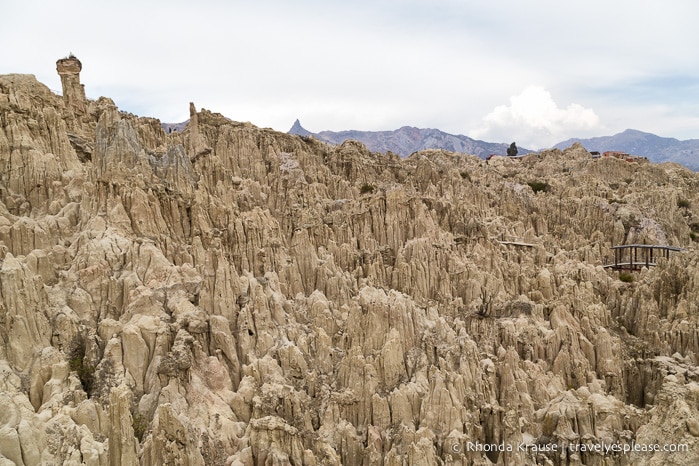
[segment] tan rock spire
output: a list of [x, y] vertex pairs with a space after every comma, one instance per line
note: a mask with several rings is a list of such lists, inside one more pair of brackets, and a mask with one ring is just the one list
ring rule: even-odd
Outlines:
[[81, 84], [79, 75], [82, 68], [82, 64], [78, 58], [71, 54], [68, 57], [60, 59], [56, 62], [58, 75], [60, 75], [62, 84], [63, 96], [66, 106], [81, 113], [85, 113], [85, 96], [84, 85]]

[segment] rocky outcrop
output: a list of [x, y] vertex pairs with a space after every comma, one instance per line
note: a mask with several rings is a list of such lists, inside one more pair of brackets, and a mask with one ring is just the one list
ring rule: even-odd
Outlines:
[[69, 111], [75, 112], [80, 114], [84, 114], [86, 109], [86, 99], [84, 87], [80, 82], [79, 74], [82, 69], [82, 63], [74, 56], [70, 53], [69, 57], [57, 60], [57, 72], [61, 78], [64, 102]]
[[[0, 462], [19, 464], [357, 465], [500, 464], [690, 464], [697, 461], [699, 425], [697, 382], [699, 271], [696, 247], [699, 178], [681, 167], [592, 158], [581, 146], [543, 152], [520, 159], [495, 158], [487, 163], [474, 156], [441, 151], [421, 151], [405, 159], [374, 153], [354, 141], [337, 146], [239, 123], [192, 105], [188, 128], [167, 134], [157, 120], [123, 113], [107, 98], [86, 102], [81, 113], [30, 76], [9, 75], [0, 78]], [[653, 266], [626, 276], [607, 268], [612, 244], [645, 242], [686, 248]], [[660, 445], [661, 450], [622, 451], [633, 445]], [[667, 444], [683, 451], [661, 451]]]

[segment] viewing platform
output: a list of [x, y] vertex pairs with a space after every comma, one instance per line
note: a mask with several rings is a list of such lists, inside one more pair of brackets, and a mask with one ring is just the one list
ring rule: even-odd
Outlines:
[[659, 258], [669, 259], [671, 252], [681, 252], [686, 251], [686, 249], [674, 246], [660, 245], [633, 244], [621, 245], [610, 247], [614, 252], [614, 262], [603, 266], [606, 268], [611, 268], [617, 270], [639, 270], [643, 267], [657, 266], [655, 261]]

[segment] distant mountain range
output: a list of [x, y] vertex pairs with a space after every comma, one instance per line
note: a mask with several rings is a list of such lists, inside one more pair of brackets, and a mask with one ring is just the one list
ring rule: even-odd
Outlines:
[[[339, 144], [350, 139], [360, 141], [372, 151], [384, 153], [390, 151], [404, 157], [416, 151], [428, 149], [441, 149], [480, 156], [484, 158], [491, 154], [506, 155], [510, 143], [494, 143], [476, 140], [464, 135], [454, 135], [435, 129], [424, 129], [406, 126], [392, 131], [362, 131], [352, 130], [336, 132], [331, 131], [311, 132], [302, 127], [298, 118], [287, 133], [303, 136], [313, 136], [318, 139], [333, 144]], [[553, 148], [564, 149], [579, 141], [588, 151], [622, 151], [634, 155], [644, 156], [654, 163], [673, 162], [678, 163], [694, 171], [699, 171], [699, 139], [681, 140], [663, 137], [632, 129], [628, 129], [615, 135], [583, 139], [573, 138], [556, 144]], [[183, 131], [189, 120], [181, 123], [162, 123], [166, 132]], [[518, 146], [520, 156], [534, 151]]]
[[699, 171], [699, 139], [694, 139], [681, 141], [677, 139], [660, 137], [656, 135], [631, 129], [626, 130], [613, 136], [598, 137], [586, 139], [573, 138], [553, 146], [560, 149], [570, 147], [574, 142], [579, 142], [589, 151], [597, 151], [602, 152], [612, 150], [626, 152], [633, 155], [645, 156], [654, 163], [675, 162], [683, 165], [695, 171]]
[[[403, 157], [407, 156], [416, 151], [428, 149], [442, 149], [450, 151], [476, 155], [484, 158], [491, 154], [505, 155], [511, 143], [492, 143], [473, 139], [463, 135], [452, 135], [436, 129], [423, 129], [405, 126], [393, 131], [359, 131], [353, 130], [336, 132], [328, 131], [313, 133], [303, 128], [297, 119], [288, 133], [304, 136], [312, 135], [317, 139], [334, 144], [340, 144], [346, 140], [350, 139], [362, 142], [369, 150], [383, 153], [390, 151]], [[518, 147], [518, 156], [533, 152], [527, 148]]]
[[176, 132], [180, 132], [184, 130], [189, 122], [191, 120], [187, 119], [186, 121], [178, 123], [161, 123], [161, 125], [166, 133]]
[[[393, 131], [324, 131], [317, 133], [312, 133], [301, 126], [297, 119], [288, 133], [306, 136], [312, 135], [318, 139], [338, 145], [349, 139], [360, 141], [373, 151], [382, 152], [390, 151], [404, 157], [416, 151], [427, 149], [440, 149], [476, 155], [484, 158], [491, 154], [506, 155], [509, 143], [492, 143], [473, 139], [463, 135], [452, 135], [436, 129], [423, 129], [406, 126]], [[675, 162], [683, 165], [695, 171], [699, 171], [699, 139], [681, 141], [673, 138], [663, 138], [650, 133], [629, 129], [615, 135], [585, 139], [574, 138], [556, 144], [553, 148], [566, 149], [576, 142], [580, 143], [589, 151], [622, 151], [634, 155], [645, 156], [654, 163]], [[520, 156], [534, 151], [518, 146]]]

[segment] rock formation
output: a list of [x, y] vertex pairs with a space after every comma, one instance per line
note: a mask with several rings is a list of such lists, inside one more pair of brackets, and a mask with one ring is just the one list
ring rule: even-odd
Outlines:
[[[696, 464], [699, 459], [699, 259], [694, 240], [699, 238], [699, 176], [677, 165], [636, 164], [614, 159], [593, 159], [581, 146], [486, 162], [472, 155], [426, 150], [405, 159], [373, 152], [351, 140], [339, 146], [231, 121], [221, 115], [193, 107], [185, 130], [166, 134], [157, 120], [120, 112], [110, 99], [80, 100], [73, 80], [62, 98], [28, 75], [3, 75], [0, 84], [0, 464], [140, 465], [329, 465], [538, 464], [571, 465]], [[687, 248], [652, 267], [624, 275], [607, 268], [611, 245], [643, 242]]]
[[82, 69], [82, 63], [76, 57], [71, 54], [70, 56], [57, 61], [57, 71], [61, 78], [63, 95], [66, 106], [70, 107], [76, 112], [84, 113], [85, 109], [86, 98], [85, 94], [84, 87], [80, 82], [79, 74]]

